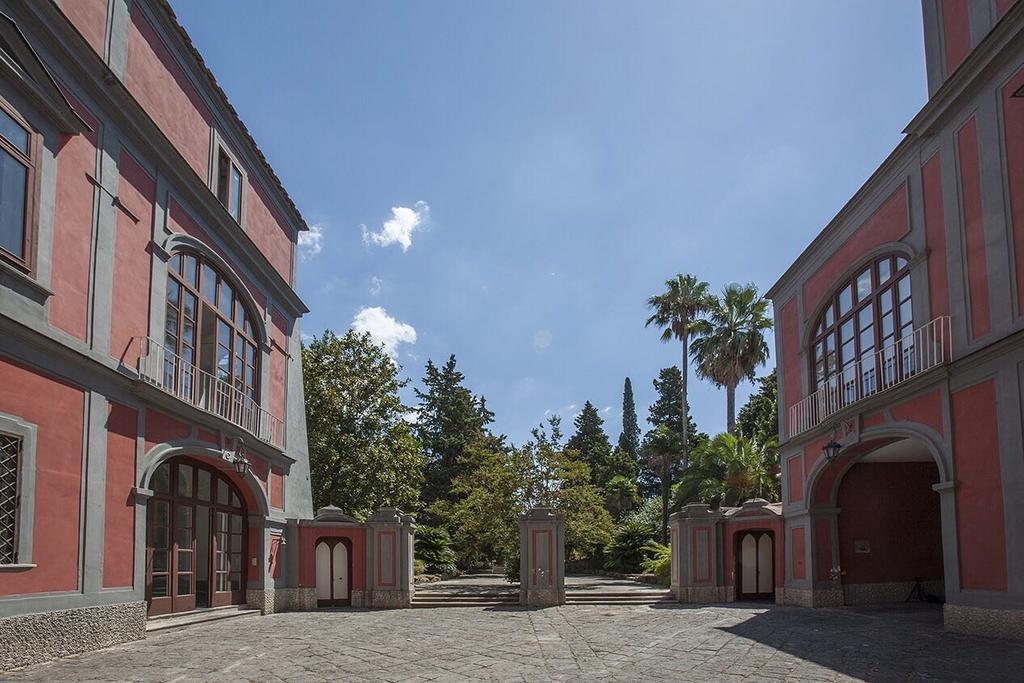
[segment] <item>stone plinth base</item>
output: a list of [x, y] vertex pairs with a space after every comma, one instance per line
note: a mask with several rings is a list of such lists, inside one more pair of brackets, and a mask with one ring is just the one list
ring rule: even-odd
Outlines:
[[[904, 602], [914, 589], [914, 582], [893, 582], [888, 583], [848, 584], [843, 586], [844, 605], [857, 605]], [[945, 593], [943, 581], [922, 582], [922, 594], [943, 598]]]
[[535, 588], [527, 591], [521, 591], [520, 596], [520, 604], [532, 608], [543, 608], [564, 605], [566, 602], [565, 591], [554, 588], [548, 589], [539, 589]]
[[109, 605], [16, 616], [0, 619], [0, 671], [6, 670], [145, 638], [146, 604], [142, 601]]
[[697, 587], [691, 586], [682, 586], [677, 589], [676, 595], [679, 602], [689, 604], [716, 603], [727, 602], [726, 588], [718, 586]]
[[782, 604], [806, 607], [839, 607], [845, 603], [842, 588], [814, 589], [806, 589], [784, 588], [782, 595]]
[[[359, 590], [352, 590], [350, 593], [350, 606], [362, 608], [366, 606], [366, 600], [365, 591]], [[316, 600], [315, 591], [313, 591], [313, 595], [314, 605]]]
[[[405, 608], [411, 606], [412, 591], [404, 590], [377, 590], [366, 591], [364, 597], [364, 606], [376, 609], [396, 609]], [[353, 601], [355, 597], [353, 594]]]
[[1007, 639], [1024, 640], [1024, 610], [1004, 610], [952, 604], [946, 603], [944, 607], [944, 625], [948, 630], [967, 634]]

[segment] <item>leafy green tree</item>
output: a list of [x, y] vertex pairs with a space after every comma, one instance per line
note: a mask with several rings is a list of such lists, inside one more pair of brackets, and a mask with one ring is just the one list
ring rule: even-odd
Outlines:
[[704, 502], [714, 507], [739, 505], [746, 500], [756, 497], [777, 501], [779, 494], [778, 457], [778, 443], [773, 438], [764, 444], [725, 432], [717, 435], [709, 441], [694, 450], [692, 463], [676, 490], [674, 506], [678, 508], [690, 502]]
[[444, 575], [452, 575], [457, 573], [456, 557], [449, 534], [445, 529], [423, 525], [418, 525], [415, 532], [415, 558], [423, 562], [426, 573]]
[[453, 354], [441, 368], [428, 360], [422, 382], [425, 389], [414, 390], [418, 401], [415, 430], [427, 459], [424, 499], [428, 505], [440, 500], [451, 501], [452, 480], [464, 471], [463, 462], [468, 449], [480, 443], [486, 436], [485, 429], [493, 420], [493, 413], [487, 409], [484, 399], [471, 393], [463, 384], [465, 377], [457, 368], [456, 358]]
[[642, 548], [646, 556], [641, 563], [641, 567], [645, 573], [655, 575], [659, 583], [664, 586], [669, 586], [671, 582], [671, 548], [669, 544], [662, 544], [655, 541], [651, 541]]
[[605, 568], [612, 571], [627, 573], [633, 573], [639, 571], [644, 558], [644, 548], [652, 542], [654, 533], [650, 526], [639, 519], [633, 518], [625, 520], [616, 527], [611, 538], [604, 548]]
[[681, 436], [673, 431], [666, 425], [660, 425], [647, 435], [642, 451], [644, 458], [648, 465], [648, 469], [657, 475], [659, 482], [661, 504], [662, 504], [660, 537], [664, 542], [668, 536], [668, 522], [671, 491], [673, 480], [673, 471], [679, 463], [683, 449], [683, 440]]
[[771, 372], [757, 380], [758, 390], [749, 397], [747, 404], [740, 409], [737, 421], [737, 432], [748, 439], [764, 443], [773, 438], [778, 438], [778, 396], [777, 371], [774, 367]]
[[567, 447], [577, 452], [582, 461], [588, 465], [593, 482], [601, 488], [614, 474], [612, 470], [612, 448], [608, 437], [603, 428], [603, 420], [600, 416], [597, 409], [590, 401], [586, 401], [581, 411], [574, 420], [575, 432], [567, 443]]
[[[711, 304], [708, 283], [700, 280], [691, 275], [678, 274], [665, 282], [665, 290], [662, 294], [649, 297], [647, 305], [653, 312], [644, 325], [649, 326], [654, 325], [661, 329], [661, 338], [665, 343], [676, 339], [681, 345], [681, 382], [680, 391], [682, 408], [681, 415], [689, 415], [687, 388], [689, 365], [690, 341], [691, 335], [704, 329], [701, 317], [707, 312]], [[682, 425], [682, 469], [687, 467], [690, 441], [688, 437], [688, 423], [684, 421]]]
[[407, 382], [398, 377], [399, 367], [381, 347], [373, 342], [369, 335], [348, 331], [342, 338], [328, 330], [302, 349], [305, 401], [313, 498], [316, 507], [333, 504], [360, 519], [382, 507], [393, 506], [412, 511], [419, 508], [424, 463], [419, 443], [403, 418], [409, 411], [397, 395]]
[[624, 381], [622, 408], [622, 430], [618, 439], [617, 447], [623, 451], [635, 464], [639, 464], [639, 455], [641, 431], [638, 422], [632, 386], [630, 377], [626, 377]]
[[727, 431], [735, 434], [735, 389], [742, 380], [753, 380], [756, 369], [765, 364], [769, 352], [764, 333], [772, 328], [768, 302], [760, 296], [755, 285], [730, 284], [723, 291], [721, 297], [715, 298], [708, 313], [707, 325], [703, 326], [691, 345], [695, 358], [697, 375], [727, 389]]
[[[682, 375], [677, 367], [669, 367], [661, 370], [657, 379], [653, 383], [658, 398], [649, 408], [648, 423], [654, 428], [665, 426], [682, 440], [684, 436], [683, 405], [681, 395]], [[644, 496], [658, 495], [660, 491], [661, 478], [658, 472], [651, 470], [646, 459], [642, 457], [638, 484]], [[688, 415], [685, 432], [689, 451], [708, 438], [706, 434], [699, 431], [692, 417]], [[683, 470], [681, 457], [678, 462], [673, 464], [672, 480], [677, 481]]]
[[633, 508], [639, 498], [639, 493], [635, 480], [630, 477], [622, 475], [616, 475], [604, 486], [605, 506], [616, 520]]

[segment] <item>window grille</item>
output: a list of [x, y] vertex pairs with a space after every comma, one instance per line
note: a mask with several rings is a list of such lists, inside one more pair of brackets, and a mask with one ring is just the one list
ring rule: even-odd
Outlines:
[[19, 467], [21, 458], [22, 442], [21, 437], [0, 433], [0, 564], [15, 564], [17, 560], [17, 542], [18, 482]]

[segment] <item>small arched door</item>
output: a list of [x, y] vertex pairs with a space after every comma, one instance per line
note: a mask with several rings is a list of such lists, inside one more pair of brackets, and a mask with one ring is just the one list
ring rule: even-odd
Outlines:
[[346, 605], [350, 604], [350, 593], [351, 559], [346, 540], [337, 538], [319, 539], [315, 551], [316, 573], [316, 587], [318, 606], [322, 607]]
[[774, 569], [775, 553], [773, 531], [745, 531], [737, 535], [736, 548], [736, 585], [737, 600], [774, 599]]

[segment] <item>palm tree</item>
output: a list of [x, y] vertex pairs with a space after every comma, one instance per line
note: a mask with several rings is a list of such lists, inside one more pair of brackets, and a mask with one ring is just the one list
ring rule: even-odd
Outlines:
[[676, 509], [690, 502], [705, 502], [713, 507], [738, 505], [754, 496], [773, 500], [779, 497], [778, 446], [774, 438], [761, 442], [728, 433], [721, 433], [694, 450], [692, 466], [684, 473], [682, 481], [676, 489], [672, 508]]
[[733, 283], [724, 288], [721, 298], [714, 298], [707, 317], [707, 325], [700, 328], [691, 346], [695, 359], [697, 375], [727, 389], [727, 431], [733, 434], [735, 430], [735, 388], [742, 380], [753, 380], [755, 370], [766, 363], [768, 352], [765, 331], [772, 328], [772, 322], [768, 315], [768, 301], [760, 297], [755, 284], [741, 285]]
[[689, 446], [688, 377], [690, 338], [696, 332], [700, 332], [702, 328], [701, 316], [708, 312], [713, 300], [707, 282], [699, 280], [692, 275], [678, 274], [665, 282], [666, 292], [650, 297], [646, 303], [653, 312], [644, 325], [662, 327], [661, 340], [667, 342], [675, 339], [681, 342], [682, 350], [681, 368], [682, 378], [682, 466], [685, 471], [689, 461]]
[[676, 459], [684, 450], [684, 440], [665, 425], [660, 425], [646, 436], [642, 451], [643, 455], [652, 471], [656, 472], [660, 480], [662, 511], [661, 539], [663, 543], [668, 543], [668, 521], [672, 480], [672, 468]]

